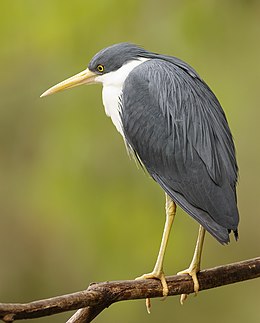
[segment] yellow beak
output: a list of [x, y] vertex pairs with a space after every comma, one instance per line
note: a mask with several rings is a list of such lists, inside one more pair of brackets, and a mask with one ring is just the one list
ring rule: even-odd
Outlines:
[[95, 82], [95, 77], [98, 75], [91, 71], [87, 68], [87, 69], [63, 81], [52, 87], [43, 93], [40, 97], [42, 97], [56, 93], [60, 91], [78, 86], [84, 84], [90, 84]]

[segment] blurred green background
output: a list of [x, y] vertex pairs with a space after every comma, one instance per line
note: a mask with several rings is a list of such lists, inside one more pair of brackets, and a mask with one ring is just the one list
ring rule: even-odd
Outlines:
[[[102, 48], [114, 43], [125, 41], [137, 43], [150, 50], [177, 56], [190, 63], [213, 89], [225, 109], [235, 140], [240, 171], [238, 198], [241, 217], [240, 240], [224, 248], [207, 234], [202, 264], [204, 268], [260, 256], [259, 228], [260, 224], [259, 189], [260, 175], [259, 127], [260, 33], [260, 2], [251, 0], [204, 0], [192, 1], [118, 0], [72, 1], [50, 0], [40, 1], [30, 0], [16, 1], [2, 0], [0, 11], [1, 63], [0, 94], [0, 218], [0, 302], [24, 302], [81, 290], [94, 281], [131, 279], [152, 269], [156, 258], [164, 222], [164, 195], [160, 188], [130, 161], [122, 140], [103, 111], [100, 86], [82, 87], [40, 100], [39, 95], [50, 86], [84, 69], [93, 55]], [[178, 297], [163, 301], [153, 299], [152, 315], [147, 315], [143, 301], [126, 302], [114, 305], [99, 316], [96, 322], [175, 322], [259, 322], [259, 279], [203, 292], [196, 298], [191, 296], [184, 306], [180, 306]], [[199, 225], [179, 209], [166, 255], [165, 274], [173, 274], [187, 267], [191, 259]], [[63, 322], [73, 313], [67, 313], [34, 321], [30, 322]]]

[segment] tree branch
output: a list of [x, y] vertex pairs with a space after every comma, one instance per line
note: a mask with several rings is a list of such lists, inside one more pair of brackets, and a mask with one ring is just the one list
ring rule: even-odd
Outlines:
[[[135, 280], [117, 281], [98, 283], [92, 283], [87, 290], [24, 304], [14, 304], [0, 303], [0, 319], [6, 322], [11, 322], [15, 320], [41, 317], [77, 309], [81, 309], [74, 314], [67, 323], [83, 322], [86, 323], [90, 322], [104, 309], [114, 303], [125, 300], [143, 299], [148, 298], [162, 297], [162, 289], [160, 281], [152, 280]], [[204, 290], [243, 281], [260, 277], [260, 257], [257, 258], [204, 270], [198, 273], [198, 278], [200, 286], [200, 290]], [[167, 282], [169, 290], [169, 296], [184, 294], [189, 294], [193, 292], [193, 280], [187, 275], [176, 275], [167, 277]]]

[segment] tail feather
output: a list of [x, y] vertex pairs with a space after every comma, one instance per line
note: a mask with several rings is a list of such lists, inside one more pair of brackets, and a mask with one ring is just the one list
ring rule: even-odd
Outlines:
[[169, 190], [159, 178], [156, 178], [156, 180], [163, 188], [168, 195], [185, 211], [190, 215], [206, 229], [214, 238], [222, 244], [228, 244], [230, 241], [229, 233], [233, 230], [235, 237], [236, 241], [238, 238], [238, 232], [237, 228], [226, 228], [222, 226], [215, 221], [213, 219], [205, 210], [199, 209], [188, 203], [186, 199], [179, 193], [173, 190]]

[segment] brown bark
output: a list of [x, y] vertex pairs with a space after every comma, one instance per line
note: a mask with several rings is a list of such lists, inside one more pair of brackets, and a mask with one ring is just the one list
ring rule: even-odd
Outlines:
[[[21, 319], [27, 319], [46, 316], [77, 309], [81, 309], [74, 314], [68, 322], [71, 323], [86, 323], [90, 322], [102, 311], [107, 307], [116, 302], [127, 300], [162, 297], [162, 289], [160, 281], [154, 280], [127, 280], [125, 281], [116, 281], [91, 284], [88, 289], [83, 291], [24, 304], [14, 304], [0, 303], [0, 319], [6, 322], [10, 322]], [[198, 278], [200, 286], [200, 290], [204, 290], [243, 281], [260, 277], [260, 257], [257, 258], [204, 270], [198, 273]], [[193, 292], [193, 281], [189, 276], [185, 275], [167, 277], [167, 282], [169, 290], [169, 296], [184, 294], [189, 294]]]

